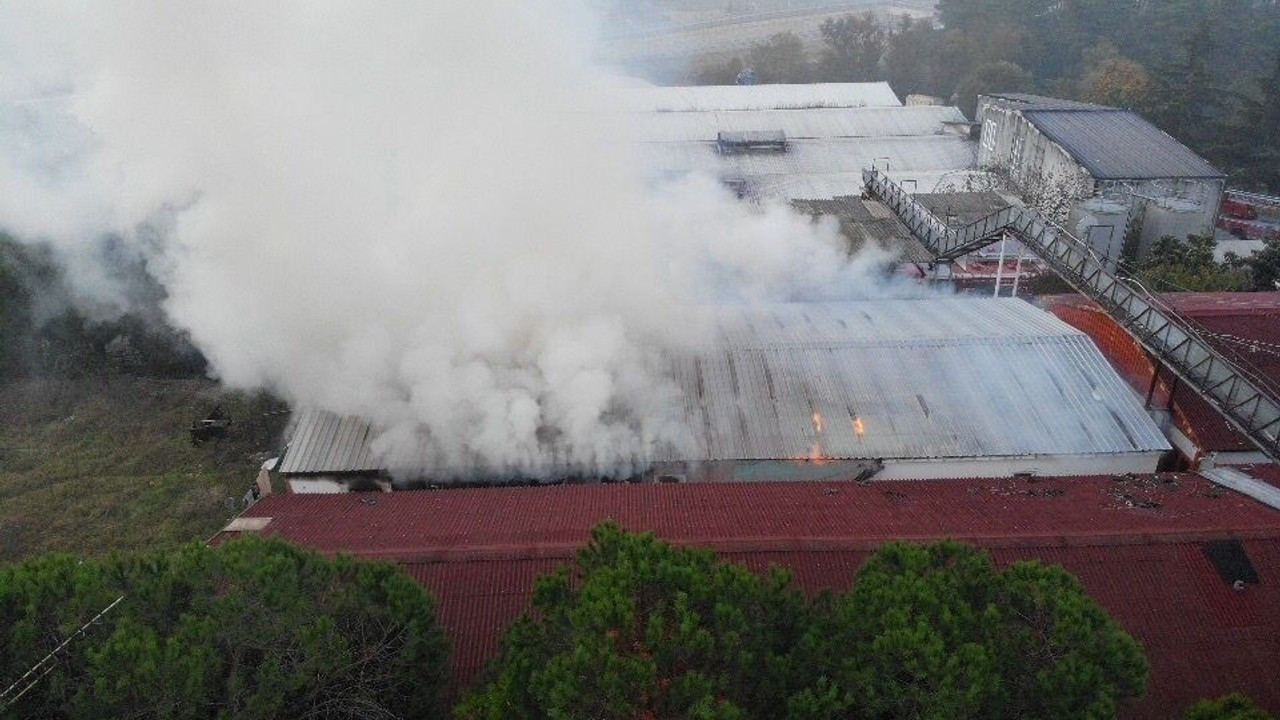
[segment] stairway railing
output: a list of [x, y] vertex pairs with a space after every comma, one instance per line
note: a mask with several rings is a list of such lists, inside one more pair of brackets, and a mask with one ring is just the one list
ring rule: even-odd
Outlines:
[[1270, 458], [1280, 461], [1280, 401], [1250, 372], [1234, 365], [1188, 324], [1166, 309], [1149, 293], [1113, 275], [1084, 242], [1047, 221], [1036, 212], [1020, 207], [1007, 207], [963, 227], [950, 227], [884, 174], [873, 168], [863, 173], [867, 191], [890, 207], [924, 245], [941, 260], [952, 260], [998, 241], [1005, 232], [1015, 236], [1068, 283], [1103, 307], [1134, 338], [1219, 411]]

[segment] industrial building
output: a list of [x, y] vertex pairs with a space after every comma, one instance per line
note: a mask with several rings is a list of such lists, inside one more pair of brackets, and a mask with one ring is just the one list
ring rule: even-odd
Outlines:
[[1022, 94], [1000, 94], [980, 97], [977, 118], [980, 128], [979, 166], [1005, 175], [1030, 203], [1056, 216], [1074, 235], [1085, 240], [1114, 267], [1125, 252], [1141, 260], [1162, 236], [1212, 235], [1224, 187], [1225, 175], [1187, 147], [1131, 111], [1097, 105]]
[[[863, 188], [861, 169], [875, 165], [893, 177], [914, 182], [919, 192], [930, 192], [942, 184], [961, 185], [964, 177], [976, 173], [976, 144], [970, 137], [971, 124], [956, 107], [904, 107], [886, 82], [836, 84], [628, 88], [618, 94], [617, 111], [608, 121], [618, 126], [622, 136], [640, 144], [643, 160], [654, 178], [670, 178], [693, 172], [708, 173], [750, 197], [776, 200], [819, 199], [859, 195]], [[771, 138], [771, 142], [741, 142], [742, 133]]]
[[[700, 349], [670, 356], [670, 373], [682, 389], [684, 424], [692, 434], [692, 448], [658, 447], [642, 479], [664, 481], [730, 481], [1000, 477], [1016, 474], [1063, 476], [1153, 471], [1170, 446], [1141, 405], [1140, 397], [1119, 377], [1084, 333], [1019, 299], [940, 298], [716, 308], [713, 320], [720, 336]], [[340, 491], [391, 475], [402, 481], [485, 480], [483, 468], [465, 479], [434, 476], [429, 458], [381, 459], [369, 449], [376, 431], [365, 421], [307, 408], [299, 414], [279, 469], [296, 492]], [[498, 475], [486, 479], [505, 482], [511, 477]]]
[[[700, 545], [756, 570], [781, 564], [806, 592], [846, 589], [869, 554], [885, 541], [957, 539], [985, 547], [999, 564], [1033, 559], [1066, 567], [1143, 647], [1152, 668], [1147, 694], [1119, 714], [1137, 720], [1177, 717], [1197, 700], [1240, 690], [1268, 709], [1280, 709], [1280, 678], [1260, 670], [1280, 662], [1280, 469], [1256, 449], [1267, 404], [1235, 391], [1240, 376], [1214, 363], [1247, 356], [1253, 369], [1280, 355], [1280, 296], [1126, 297], [1115, 278], [1076, 258], [1079, 253], [1003, 195], [936, 192], [929, 182], [974, 171], [960, 157], [977, 150], [950, 107], [903, 108], [875, 86], [644, 89], [636, 92], [624, 118], [659, 176], [708, 171], [751, 196], [786, 200], [803, 213], [836, 216], [852, 250], [875, 241], [922, 267], [949, 251], [978, 269], [1012, 228], [1043, 261], [1096, 300], [1049, 298], [1039, 308], [1021, 300], [959, 297], [709, 308], [717, 337], [666, 358], [681, 393], [689, 446], [656, 448], [638, 482], [411, 490], [374, 495], [321, 494], [391, 487], [391, 478], [433, 481], [429, 459], [388, 462], [370, 449], [376, 430], [364, 420], [302, 407], [278, 469], [293, 493], [268, 497], [231, 523], [214, 542], [246, 532], [277, 536], [326, 552], [395, 561], [436, 597], [440, 623], [451, 640], [455, 692], [473, 685], [511, 621], [527, 610], [535, 578], [573, 559], [593, 525], [605, 519], [682, 544]], [[1185, 197], [1212, 192], [1212, 178], [1120, 178], [1096, 157], [1070, 155], [1088, 137], [1062, 132], [1029, 153], [1065, 153], [1089, 200], [1167, 187]], [[1027, 125], [1020, 132], [1050, 137], [1024, 116], [1124, 111], [1003, 95]], [[1254, 434], [1237, 430], [1224, 415], [1253, 407]], [[1175, 461], [1174, 446], [1195, 472], [1159, 472]], [[872, 191], [887, 165], [897, 184]], [[1126, 126], [1133, 118], [1108, 117], [1098, 122]], [[1183, 334], [1193, 318], [1201, 335]]]

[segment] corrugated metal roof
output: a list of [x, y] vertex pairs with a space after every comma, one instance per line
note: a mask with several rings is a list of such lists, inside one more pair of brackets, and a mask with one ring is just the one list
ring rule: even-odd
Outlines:
[[861, 188], [861, 170], [877, 164], [882, 167], [887, 162], [894, 172], [935, 171], [973, 169], [975, 162], [975, 145], [961, 138], [947, 135], [931, 135], [919, 137], [859, 138], [791, 141], [786, 153], [771, 153], [724, 155], [717, 152], [715, 143], [648, 143], [642, 145], [643, 160], [651, 172], [662, 176], [698, 171], [724, 179], [746, 179], [757, 185], [765, 185], [777, 179], [792, 179], [797, 176], [830, 175], [854, 176], [858, 178], [858, 190], [848, 194], [857, 194]]
[[996, 93], [984, 96], [994, 100], [1003, 101], [1001, 104], [1019, 108], [1049, 110], [1059, 109], [1078, 110], [1114, 110], [1115, 108], [1089, 103], [1024, 93]]
[[383, 464], [375, 460], [370, 448], [373, 430], [370, 424], [360, 418], [345, 416], [311, 407], [303, 407], [296, 410], [292, 419], [289, 444], [279, 471], [288, 474], [311, 473], [375, 472], [383, 468]]
[[1103, 180], [1186, 178], [1221, 178], [1225, 175], [1184, 145], [1133, 112], [1113, 109], [1043, 110], [1023, 110], [1023, 115], [1048, 138], [1064, 148], [1096, 179]]
[[[651, 460], [771, 460], [804, 458], [895, 459], [1144, 453], [1169, 449], [1167, 443], [1130, 388], [1114, 372], [1088, 337], [1049, 314], [1017, 299], [932, 298], [916, 300], [716, 308], [714, 312], [722, 341], [671, 359], [673, 376], [683, 390], [686, 427], [693, 433], [694, 451], [657, 447]], [[371, 470], [377, 463], [367, 447], [372, 434], [367, 424], [312, 410], [303, 410], [281, 468], [284, 473], [318, 473]], [[395, 460], [395, 469], [430, 475], [429, 457]]]
[[1153, 475], [890, 481], [863, 483], [819, 482], [771, 482], [748, 484], [599, 484], [496, 488], [470, 488], [366, 494], [268, 496], [247, 510], [244, 517], [271, 517], [265, 531], [325, 551], [410, 560], [479, 560], [521, 553], [565, 556], [587, 540], [592, 525], [610, 518], [631, 529], [652, 531], [674, 542], [703, 544], [725, 550], [867, 549], [890, 539], [958, 538], [1001, 547], [1141, 544], [1161, 535], [1186, 538], [1232, 531], [1242, 536], [1280, 537], [1280, 512], [1191, 473], [1161, 473]]
[[[394, 559], [438, 598], [437, 616], [451, 643], [454, 687], [467, 687], [495, 653], [502, 633], [512, 620], [527, 609], [534, 578], [571, 559], [594, 523], [611, 518], [630, 530], [649, 530], [670, 541], [712, 547], [724, 558], [760, 571], [774, 563], [790, 569], [804, 590], [845, 589], [873, 548], [886, 540], [956, 538], [989, 547], [998, 563], [1035, 559], [1064, 566], [1142, 643], [1153, 670], [1146, 698], [1120, 716], [1153, 720], [1179, 716], [1193, 701], [1239, 689], [1269, 709], [1280, 706], [1280, 676], [1256, 670], [1280, 664], [1280, 513], [1190, 473], [1150, 476], [847, 483], [769, 483], [753, 485], [609, 485], [479, 489], [336, 496], [270, 496], [249, 509], [245, 515], [271, 518], [265, 531], [323, 551]], [[1263, 581], [1238, 592], [1221, 580], [1202, 552], [1203, 540], [1239, 537]]]
[[791, 139], [819, 139], [875, 137], [922, 136], [944, 134], [944, 123], [964, 121], [963, 115], [954, 107], [927, 106], [917, 107], [739, 111], [667, 112], [624, 113], [617, 116], [623, 127], [629, 129], [635, 139], [644, 142], [713, 142], [721, 131], [758, 131], [781, 130]]
[[833, 216], [839, 224], [842, 235], [848, 240], [850, 252], [858, 252], [867, 246], [878, 247], [893, 253], [896, 259], [903, 262], [925, 263], [934, 260], [934, 256], [914, 235], [886, 205], [875, 199], [863, 199], [857, 195], [823, 199], [795, 200], [790, 204], [799, 211], [815, 217], [822, 216]]
[[780, 109], [886, 107], [901, 107], [902, 103], [887, 82], [857, 83], [772, 84], [743, 86], [653, 86], [629, 88], [619, 91], [612, 105], [621, 110], [644, 112], [694, 112], [723, 110], [736, 111]]

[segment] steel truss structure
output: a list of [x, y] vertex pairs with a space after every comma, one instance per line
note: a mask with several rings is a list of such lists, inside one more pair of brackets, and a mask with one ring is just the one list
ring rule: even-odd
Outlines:
[[1218, 410], [1268, 457], [1280, 461], [1280, 402], [1261, 377], [1232, 363], [1187, 322], [1165, 307], [1153, 294], [1110, 273], [1085, 243], [1030, 209], [1012, 206], [1004, 208], [964, 227], [950, 227], [884, 174], [872, 168], [863, 172], [866, 191], [888, 205], [916, 236], [941, 261], [950, 261], [1000, 240], [1006, 233], [1014, 236], [1073, 287], [1099, 304], [1141, 345]]

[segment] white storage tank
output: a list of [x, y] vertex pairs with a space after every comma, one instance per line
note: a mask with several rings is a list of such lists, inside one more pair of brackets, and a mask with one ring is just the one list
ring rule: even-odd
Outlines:
[[1198, 201], [1182, 198], [1171, 197], [1159, 199], [1148, 204], [1145, 212], [1141, 245], [1138, 251], [1138, 259], [1143, 260], [1148, 257], [1153, 246], [1164, 236], [1172, 236], [1183, 242], [1189, 236], [1203, 231], [1203, 218], [1204, 208]]
[[1077, 237], [1087, 242], [1097, 255], [1110, 268], [1114, 268], [1123, 248], [1129, 214], [1129, 206], [1117, 199], [1099, 196], [1087, 199], [1073, 208], [1068, 221], [1068, 230]]

